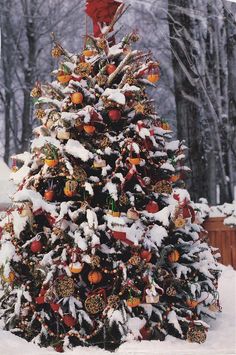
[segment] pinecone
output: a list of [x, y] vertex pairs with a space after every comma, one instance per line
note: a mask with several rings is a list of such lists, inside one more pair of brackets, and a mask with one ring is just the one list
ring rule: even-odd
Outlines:
[[185, 225], [185, 219], [181, 217], [178, 217], [174, 222], [176, 228], [183, 228]]
[[107, 77], [106, 75], [98, 74], [96, 77], [97, 83], [100, 87], [101, 86], [105, 85], [107, 81]]
[[62, 49], [58, 46], [55, 46], [53, 49], [52, 47], [51, 54], [53, 58], [57, 58], [61, 56], [63, 53]]
[[120, 301], [120, 300], [119, 296], [115, 295], [112, 295], [107, 298], [107, 303], [109, 307], [116, 309], [118, 308]]
[[140, 37], [138, 33], [135, 31], [133, 32], [132, 32], [130, 36], [130, 40], [133, 42], [135, 42], [139, 41]]
[[199, 343], [200, 344], [205, 342], [206, 338], [206, 334], [205, 330], [203, 326], [198, 326], [194, 325], [196, 326], [190, 326], [187, 333], [187, 337], [188, 341], [193, 342]]
[[88, 312], [92, 314], [95, 314], [103, 311], [106, 305], [104, 300], [102, 296], [98, 294], [96, 294], [89, 296], [85, 301], [85, 307]]
[[120, 205], [125, 206], [129, 205], [129, 200], [128, 196], [124, 193], [119, 197], [119, 201]]
[[105, 148], [110, 146], [110, 141], [108, 137], [106, 136], [105, 135], [100, 143], [100, 147], [103, 148]]
[[41, 88], [37, 86], [38, 87], [34, 87], [31, 91], [30, 95], [32, 95], [30, 96], [34, 98], [38, 98], [40, 97], [42, 93]]
[[82, 77], [86, 77], [91, 73], [92, 69], [92, 68], [91, 64], [83, 62], [82, 62], [78, 64], [74, 71], [76, 75], [81, 75]]
[[79, 166], [74, 166], [73, 171], [73, 177], [79, 181], [79, 183], [84, 183], [87, 179], [87, 174], [84, 169]]
[[56, 285], [56, 290], [58, 294], [58, 296], [63, 297], [63, 298], [71, 296], [74, 293], [75, 289], [74, 281], [72, 278], [65, 276], [61, 279], [58, 279]]
[[105, 38], [101, 38], [97, 40], [97, 47], [101, 49], [104, 49], [108, 46], [107, 41]]
[[100, 265], [100, 257], [96, 255], [92, 255], [90, 259], [91, 259], [91, 265], [93, 268], [101, 266]]
[[14, 228], [13, 223], [9, 223], [11, 222], [7, 223], [4, 225], [4, 231], [11, 234], [12, 232], [13, 234]]
[[138, 266], [141, 262], [141, 257], [138, 255], [137, 254], [133, 255], [129, 260], [129, 263], [134, 266]]
[[41, 109], [39, 109], [35, 111], [35, 117], [39, 119], [41, 119], [46, 115], [45, 110]]
[[168, 296], [175, 297], [177, 293], [177, 292], [174, 286], [169, 286], [166, 290], [166, 295]]
[[171, 183], [167, 182], [169, 181], [163, 180], [158, 182], [154, 185], [153, 190], [154, 192], [162, 194], [171, 194], [172, 192], [172, 187]]

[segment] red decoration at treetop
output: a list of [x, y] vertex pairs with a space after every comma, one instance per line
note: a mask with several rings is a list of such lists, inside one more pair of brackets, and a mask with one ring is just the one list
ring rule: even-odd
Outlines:
[[112, 0], [87, 0], [86, 5], [86, 11], [87, 15], [91, 17], [93, 21], [94, 29], [94, 36], [97, 37], [101, 36], [102, 32], [101, 33], [101, 29], [104, 25], [109, 25], [112, 21], [113, 18], [116, 13], [117, 10], [122, 3], [123, 2]]

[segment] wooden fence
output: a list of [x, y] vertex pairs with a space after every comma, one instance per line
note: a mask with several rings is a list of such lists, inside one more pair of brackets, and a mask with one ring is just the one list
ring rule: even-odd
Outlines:
[[203, 227], [208, 231], [209, 244], [220, 249], [221, 257], [219, 260], [222, 264], [226, 265], [232, 265], [236, 270], [236, 227], [229, 227], [223, 224], [224, 218], [222, 217], [213, 217], [215, 218], [210, 218], [205, 221]]

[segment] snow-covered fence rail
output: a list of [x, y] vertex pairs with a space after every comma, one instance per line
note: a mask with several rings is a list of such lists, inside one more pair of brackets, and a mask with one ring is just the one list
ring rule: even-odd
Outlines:
[[224, 225], [224, 217], [211, 217], [204, 222], [204, 227], [208, 233], [209, 243], [214, 247], [219, 248], [221, 255], [220, 262], [225, 265], [232, 265], [236, 270], [236, 227], [231, 227]]

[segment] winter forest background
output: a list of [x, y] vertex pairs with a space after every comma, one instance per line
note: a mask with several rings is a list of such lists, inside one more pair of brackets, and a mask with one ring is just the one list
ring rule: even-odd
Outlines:
[[[195, 201], [205, 196], [211, 204], [233, 201], [236, 182], [236, 20], [236, 3], [222, 0], [128, 0], [131, 6], [122, 18], [117, 37], [119, 37], [133, 29], [137, 29], [141, 37], [138, 48], [145, 50], [151, 50], [161, 64], [161, 77], [154, 95], [158, 111], [161, 117], [169, 121], [176, 137], [185, 141], [188, 148], [188, 164], [192, 170], [187, 182], [187, 187]], [[52, 44], [50, 34], [52, 30], [69, 51], [78, 51], [82, 48], [85, 31], [85, 15], [84, 10], [85, 0], [0, 0], [1, 50], [0, 81], [0, 154], [9, 164], [11, 155], [28, 149], [33, 129], [38, 123], [33, 114], [33, 104], [29, 94], [36, 81], [50, 81], [50, 73], [54, 68], [55, 62], [50, 55]]]

